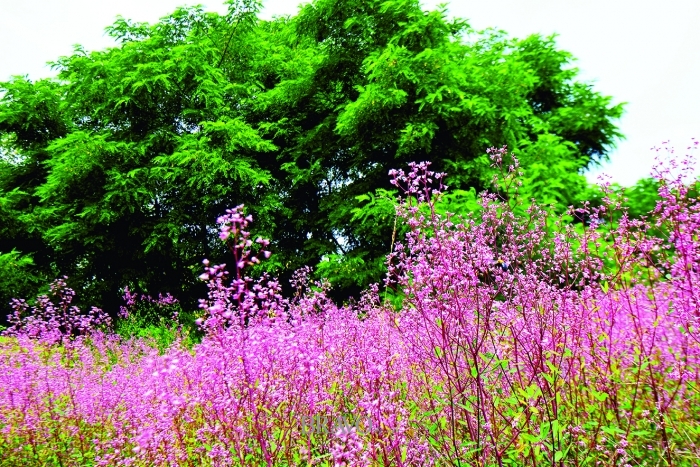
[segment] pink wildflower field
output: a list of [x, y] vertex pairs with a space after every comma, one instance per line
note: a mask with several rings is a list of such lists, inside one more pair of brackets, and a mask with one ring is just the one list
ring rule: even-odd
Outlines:
[[96, 307], [85, 313], [70, 304], [74, 294], [61, 279], [34, 306], [16, 299], [10, 327], [0, 339], [0, 466], [696, 466], [700, 463], [700, 203], [690, 172], [692, 156], [657, 165], [660, 202], [645, 219], [629, 219], [610, 190], [601, 207], [583, 206], [587, 222], [577, 224], [518, 198], [518, 162], [502, 148], [489, 150], [501, 195], [482, 193], [479, 213], [462, 216], [446, 213], [441, 207], [444, 174], [430, 172], [427, 162], [389, 172], [402, 197], [396, 211], [409, 233], [394, 243], [384, 284], [370, 287], [357, 302], [340, 307], [327, 298], [329, 284], [311, 281], [309, 269], [298, 271], [293, 282], [298, 293], [283, 299], [279, 282], [268, 276], [252, 280], [245, 271], [270, 256], [269, 241], [248, 234], [252, 217], [239, 205], [218, 218], [220, 239], [230, 247], [233, 261], [226, 265], [204, 264], [200, 279], [208, 284], [208, 296], [200, 300], [202, 342], [189, 346], [182, 334], [166, 349], [158, 349], [144, 339], [124, 339], [111, 331], [111, 319]]

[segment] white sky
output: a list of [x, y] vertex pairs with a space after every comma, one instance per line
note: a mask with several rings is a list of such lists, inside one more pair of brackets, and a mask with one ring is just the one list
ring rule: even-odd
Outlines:
[[[615, 102], [628, 102], [625, 114], [619, 124], [626, 137], [611, 154], [611, 162], [602, 169], [615, 182], [628, 186], [650, 173], [653, 162], [653, 147], [668, 141], [680, 151], [684, 151], [693, 137], [700, 138], [700, 0], [453, 0], [449, 7], [449, 14], [469, 19], [474, 28], [495, 27], [507, 31], [511, 37], [524, 37], [530, 33], [559, 34], [557, 41], [559, 48], [569, 51], [578, 59], [575, 65], [581, 70], [580, 79], [594, 82], [594, 89], [613, 97]], [[90, 51], [114, 45], [104, 34], [104, 28], [112, 23], [117, 14], [136, 21], [154, 22], [180, 5], [199, 3], [195, 0], [0, 0], [0, 81], [17, 74], [35, 79], [55, 75], [44, 63], [72, 53], [72, 44], [80, 44]], [[278, 14], [295, 14], [298, 0], [264, 0], [263, 19]], [[210, 10], [224, 13], [227, 7], [217, 0], [199, 0]], [[433, 0], [423, 0], [423, 6], [431, 8], [441, 2]], [[596, 180], [597, 172], [588, 175], [591, 182]]]

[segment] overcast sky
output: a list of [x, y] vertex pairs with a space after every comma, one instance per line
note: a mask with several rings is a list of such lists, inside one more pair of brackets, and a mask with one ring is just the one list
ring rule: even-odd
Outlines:
[[[575, 65], [581, 70], [580, 79], [594, 83], [594, 89], [613, 97], [615, 103], [627, 102], [626, 113], [620, 121], [620, 127], [626, 138], [611, 155], [611, 162], [601, 169], [620, 184], [629, 185], [650, 173], [654, 152], [651, 148], [669, 140], [677, 151], [684, 151], [693, 137], [700, 138], [700, 0], [454, 0], [448, 7], [449, 14], [466, 18], [475, 29], [494, 27], [504, 30], [514, 37], [524, 37], [533, 33], [558, 34], [557, 42], [559, 47], [572, 53], [577, 59]], [[202, 3], [209, 10], [225, 13], [224, 3], [213, 0], [192, 1], [172, 0], [0, 0], [0, 80], [6, 80], [12, 75], [27, 75], [34, 79], [55, 75], [45, 63], [72, 52], [72, 44], [80, 44], [90, 51], [114, 45], [104, 34], [104, 28], [112, 23], [117, 15], [137, 21], [154, 22], [180, 5]], [[267, 0], [261, 17], [270, 18], [277, 14], [296, 14], [296, 1]], [[424, 8], [433, 8], [439, 1], [423, 0]], [[589, 180], [595, 181], [597, 172], [589, 174]]]

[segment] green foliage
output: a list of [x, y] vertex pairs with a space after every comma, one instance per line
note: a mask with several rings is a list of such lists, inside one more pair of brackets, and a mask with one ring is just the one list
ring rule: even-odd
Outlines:
[[579, 171], [584, 164], [582, 160], [577, 160], [580, 156], [576, 147], [573, 143], [555, 135], [546, 134], [538, 136], [537, 140], [533, 142], [528, 141], [521, 143], [522, 158], [520, 162], [524, 169], [523, 184], [519, 191], [525, 200], [537, 199], [539, 204], [553, 206], [558, 215], [564, 213], [568, 207], [578, 205], [588, 197], [588, 185], [584, 175]]
[[623, 204], [628, 209], [628, 213], [631, 218], [639, 219], [643, 216], [648, 215], [653, 211], [657, 202], [661, 200], [658, 193], [659, 187], [659, 182], [653, 178], [640, 179], [632, 188], [624, 190], [623, 194], [626, 199]]
[[136, 338], [143, 339], [163, 353], [179, 338], [183, 345], [190, 348], [196, 343], [200, 342], [203, 335], [195, 323], [196, 315], [192, 313], [183, 311], [179, 304], [161, 305], [140, 300], [129, 312], [128, 316], [119, 318], [114, 324], [114, 333], [126, 339]]
[[34, 263], [30, 255], [21, 255], [18, 251], [14, 249], [8, 253], [0, 253], [0, 302], [9, 304], [11, 299], [26, 296], [39, 285], [43, 285], [42, 278], [33, 270]]
[[[198, 277], [204, 256], [215, 262], [230, 262], [213, 226], [225, 209], [242, 203], [255, 218], [256, 234], [273, 239], [273, 258], [264, 266], [285, 281], [295, 269], [309, 264], [333, 282], [339, 301], [382, 279], [384, 257], [402, 236], [402, 226], [396, 226], [388, 170], [419, 160], [431, 160], [435, 170], [448, 172], [452, 194], [445, 198], [447, 206], [460, 212], [478, 210], [474, 195], [489, 186], [493, 170], [483, 154], [487, 147], [508, 144], [523, 162], [526, 182], [523, 193], [562, 209], [585, 198], [588, 192], [581, 171], [605, 157], [619, 133], [614, 123], [623, 109], [576, 79], [569, 53], [558, 50], [553, 37], [532, 36], [518, 41], [491, 30], [476, 32], [464, 20], [446, 20], [445, 8], [426, 13], [415, 0], [318, 0], [302, 8], [297, 16], [257, 20], [258, 1], [230, 1], [227, 16], [204, 12], [200, 7], [180, 8], [154, 24], [136, 23], [120, 18], [106, 30], [120, 46], [90, 53], [78, 46], [73, 55], [57, 59], [58, 79], [33, 82], [19, 76], [0, 84], [0, 238], [0, 253], [34, 260], [23, 263], [29, 289], [65, 273], [87, 302], [117, 314], [119, 289], [127, 284], [152, 295], [170, 291], [189, 309], [205, 291]], [[2, 299], [19, 291], [3, 268], [0, 295]]]

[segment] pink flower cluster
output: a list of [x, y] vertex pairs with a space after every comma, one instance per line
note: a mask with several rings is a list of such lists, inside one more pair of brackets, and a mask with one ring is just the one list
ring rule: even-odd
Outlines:
[[13, 299], [11, 304], [14, 311], [8, 318], [10, 325], [2, 334], [9, 336], [16, 336], [23, 335], [53, 343], [60, 342], [67, 338], [90, 334], [94, 329], [111, 327], [111, 317], [98, 308], [92, 307], [89, 312], [84, 313], [76, 306], [70, 306], [76, 293], [66, 285], [67, 277], [52, 282], [49, 294], [38, 296], [36, 305], [31, 307], [22, 299]]
[[[602, 208], [583, 207], [591, 225], [566, 224], [537, 206], [524, 209], [515, 193], [508, 198], [484, 193], [479, 216], [438, 215], [443, 175], [430, 172], [427, 163], [412, 165], [409, 172], [391, 171], [405, 198], [397, 210], [411, 230], [388, 258], [387, 288], [394, 288], [395, 302], [383, 299], [377, 284], [368, 289], [358, 303], [340, 307], [327, 298], [328, 283], [311, 283], [306, 269], [294, 277], [295, 296], [283, 299], [278, 283], [266, 276], [254, 281], [243, 270], [268, 256], [266, 240], [251, 241], [247, 228], [252, 219], [238, 206], [219, 219], [221, 236], [233, 253], [235, 272], [230, 279], [225, 265], [204, 264], [209, 294], [200, 302], [205, 339], [191, 351], [176, 343], [163, 355], [141, 343], [98, 333], [71, 346], [49, 346], [19, 333], [15, 339], [0, 341], [0, 452], [15, 465], [232, 466], [266, 465], [405, 466], [458, 465], [689, 465], [700, 456], [700, 444], [692, 434], [700, 432], [700, 342], [698, 280], [700, 257], [700, 203], [680, 180], [660, 171], [661, 199], [650, 220], [601, 223], [618, 206], [611, 194]], [[372, 429], [354, 426], [309, 430], [308, 420], [337, 420], [349, 414]], [[516, 159], [495, 181], [506, 188], [515, 179]], [[510, 157], [504, 148], [489, 152], [498, 170]]]
[[126, 318], [130, 315], [129, 310], [137, 305], [138, 302], [153, 304], [159, 307], [165, 307], [177, 304], [179, 301], [169, 293], [164, 296], [160, 293], [156, 299], [146, 294], [141, 294], [139, 298], [139, 293], [134, 293], [125, 285], [123, 298], [127, 306], [120, 306], [119, 317]]

